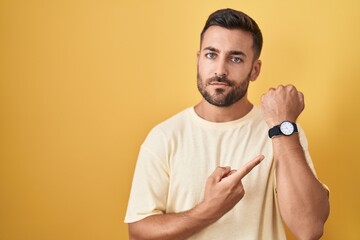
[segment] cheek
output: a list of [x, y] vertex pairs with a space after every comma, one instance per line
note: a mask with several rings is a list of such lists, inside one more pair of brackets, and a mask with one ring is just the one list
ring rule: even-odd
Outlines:
[[242, 67], [237, 66], [237, 67], [232, 68], [230, 72], [230, 73], [234, 79], [244, 79], [248, 77], [251, 73], [252, 68], [250, 67], [246, 67], [242, 66]]
[[211, 64], [207, 63], [204, 61], [199, 61], [198, 66], [198, 71], [203, 75], [211, 75], [212, 72], [213, 74], [213, 69], [211, 68], [213, 68]]

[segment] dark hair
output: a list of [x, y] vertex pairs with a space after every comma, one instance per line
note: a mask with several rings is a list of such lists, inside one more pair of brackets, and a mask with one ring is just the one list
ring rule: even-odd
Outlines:
[[227, 29], [239, 29], [252, 33], [253, 41], [254, 59], [257, 59], [260, 55], [262, 47], [263, 41], [262, 34], [260, 29], [255, 21], [250, 17], [243, 12], [231, 9], [227, 8], [229, 9], [224, 9], [218, 10], [211, 14], [208, 19], [201, 33], [201, 42], [204, 34], [209, 27], [214, 26], [218, 26], [223, 27]]

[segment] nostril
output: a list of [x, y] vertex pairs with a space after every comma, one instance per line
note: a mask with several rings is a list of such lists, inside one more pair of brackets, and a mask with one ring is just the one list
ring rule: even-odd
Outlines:
[[221, 78], [227, 77], [225, 76], [228, 74], [222, 73], [224, 74], [219, 74], [215, 73], [215, 76]]

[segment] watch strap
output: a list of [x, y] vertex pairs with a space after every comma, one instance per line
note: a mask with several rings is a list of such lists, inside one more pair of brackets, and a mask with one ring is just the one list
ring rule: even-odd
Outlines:
[[273, 127], [274, 128], [269, 129], [268, 134], [269, 138], [272, 138], [273, 136], [277, 136], [281, 135], [280, 126], [281, 125], [277, 125]]

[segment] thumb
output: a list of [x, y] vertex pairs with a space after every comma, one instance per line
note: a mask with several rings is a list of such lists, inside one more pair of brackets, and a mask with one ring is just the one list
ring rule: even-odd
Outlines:
[[218, 166], [213, 173], [209, 176], [209, 180], [211, 180], [217, 183], [218, 182], [220, 182], [222, 178], [229, 174], [231, 170], [231, 168], [229, 167], [222, 167]]

